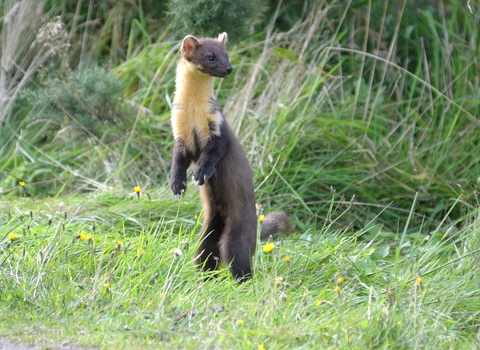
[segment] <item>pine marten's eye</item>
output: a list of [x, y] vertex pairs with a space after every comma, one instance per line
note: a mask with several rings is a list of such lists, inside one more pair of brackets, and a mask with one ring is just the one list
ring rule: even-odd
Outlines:
[[215, 62], [216, 59], [214, 55], [208, 55], [206, 58], [208, 62]]

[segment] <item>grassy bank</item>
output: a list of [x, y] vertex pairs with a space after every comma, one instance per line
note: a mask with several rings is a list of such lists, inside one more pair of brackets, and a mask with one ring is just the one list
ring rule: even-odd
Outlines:
[[[179, 40], [187, 33], [174, 33], [154, 2], [110, 3], [96, 7], [57, 0], [33, 7], [31, 2], [2, 2], [2, 71], [0, 82], [0, 301], [2, 308], [0, 334], [50, 347], [64, 342], [109, 348], [167, 347], [190, 348], [478, 348], [480, 296], [479, 292], [478, 173], [478, 20], [475, 8], [452, 2], [313, 2], [300, 7], [292, 1], [264, 12], [265, 27], [256, 27], [254, 36], [227, 47], [235, 71], [230, 78], [216, 81], [216, 92], [225, 115], [241, 140], [253, 168], [257, 201], [269, 210], [286, 210], [296, 226], [296, 234], [276, 242], [272, 252], [263, 252], [264, 243], [260, 243], [255, 259], [255, 278], [239, 287], [224, 270], [218, 279], [206, 281], [205, 275], [196, 273], [192, 262], [201, 216], [198, 193], [192, 184], [180, 202], [173, 199], [168, 186], [172, 143], [170, 113]], [[142, 188], [139, 196], [133, 191], [134, 185]]]
[[260, 245], [256, 255], [255, 277], [245, 285], [237, 286], [225, 269], [218, 279], [205, 281], [205, 275], [196, 273], [191, 259], [196, 247], [196, 199], [189, 195], [182, 203], [172, 200], [169, 193], [154, 191], [149, 196], [161, 199], [149, 200], [144, 192], [138, 199], [133, 190], [97, 194], [88, 199], [83, 196], [44, 201], [18, 200], [9, 205], [10, 216], [2, 215], [3, 232], [11, 232], [2, 237], [2, 334], [49, 346], [69, 342], [81, 345], [128, 348], [138, 347], [179, 348], [213, 347], [238, 349], [256, 348], [262, 345], [266, 348], [468, 348], [477, 345], [480, 298], [476, 273], [480, 249], [477, 212], [464, 216], [461, 229], [454, 225], [442, 226], [428, 234], [399, 232], [394, 235], [378, 230], [335, 229], [335, 222], [350, 211], [336, 208], [332, 198], [329, 220], [289, 238], [276, 242], [272, 252], [263, 252], [264, 242]]

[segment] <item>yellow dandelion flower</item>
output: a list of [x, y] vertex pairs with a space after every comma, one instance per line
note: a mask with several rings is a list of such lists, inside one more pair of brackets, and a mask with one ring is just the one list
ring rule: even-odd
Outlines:
[[264, 221], [265, 215], [261, 214], [260, 216], [259, 214], [258, 221], [261, 223]]
[[261, 345], [258, 345], [257, 350], [265, 350], [265, 348], [263, 344], [259, 344]]
[[77, 236], [77, 238], [79, 238], [81, 240], [85, 239], [86, 235], [83, 231], [80, 231]]
[[343, 277], [339, 276], [337, 278], [337, 284], [339, 285], [343, 284], [344, 280]]
[[118, 240], [115, 246], [115, 248], [118, 252], [120, 250], [122, 246], [122, 242], [119, 240]]
[[422, 284], [422, 278], [421, 277], [417, 277], [416, 280], [416, 284], [417, 286], [421, 286]]
[[389, 290], [388, 288], [387, 293], [389, 296], [394, 294], [393, 293], [393, 292], [390, 288]]
[[244, 320], [243, 319], [240, 319], [236, 320], [236, 323], [239, 325], [243, 325], [244, 324]]
[[275, 245], [274, 243], [268, 242], [267, 242], [263, 248], [262, 251], [266, 253], [268, 253], [272, 251], [274, 249]]
[[19, 181], [19, 185], [23, 188], [25, 187], [25, 182], [23, 181]]
[[9, 233], [9, 236], [8, 234], [10, 241], [13, 241], [15, 238], [15, 234], [13, 233]]
[[336, 285], [334, 290], [336, 291], [334, 292], [338, 294], [340, 291], [340, 286]]
[[282, 277], [278, 277], [275, 282], [276, 286], [278, 286], [282, 284], [283, 283], [283, 279]]
[[84, 236], [85, 240], [89, 241], [93, 239], [93, 235], [91, 234], [86, 235], [85, 238]]
[[136, 186], [133, 188], [135, 193], [136, 193], [138, 199], [140, 198], [140, 194], [141, 188], [138, 186]]
[[289, 256], [286, 256], [284, 259], [285, 262], [289, 263], [291, 259], [290, 258]]
[[105, 289], [108, 291], [110, 288], [110, 283], [108, 282], [106, 283], [105, 284]]
[[315, 303], [315, 306], [318, 306], [316, 307], [321, 306], [322, 302], [323, 301], [319, 300]]

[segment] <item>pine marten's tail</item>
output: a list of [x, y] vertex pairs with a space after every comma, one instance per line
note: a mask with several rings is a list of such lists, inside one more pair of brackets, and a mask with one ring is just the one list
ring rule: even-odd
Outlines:
[[294, 228], [291, 221], [288, 217], [284, 212], [272, 212], [265, 215], [265, 216], [261, 224], [262, 225], [260, 237], [263, 240], [267, 240], [270, 236], [274, 236], [279, 234], [284, 235], [288, 235], [295, 232]]

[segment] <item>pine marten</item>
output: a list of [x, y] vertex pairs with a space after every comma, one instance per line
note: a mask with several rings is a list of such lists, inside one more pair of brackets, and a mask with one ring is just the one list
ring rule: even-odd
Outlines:
[[[227, 33], [222, 33], [216, 38], [197, 38], [191, 35], [186, 36], [183, 40], [181, 48], [181, 58], [178, 63], [176, 74], [176, 89], [172, 111], [172, 125], [174, 137], [173, 159], [171, 173], [170, 186], [176, 198], [183, 196], [187, 188], [187, 168], [194, 161], [193, 183], [200, 186], [204, 220], [201, 230], [201, 244], [196, 254], [195, 263], [201, 268], [214, 271], [218, 266], [218, 258], [230, 266], [231, 273], [237, 281], [242, 282], [251, 277], [251, 257], [255, 250], [256, 243], [257, 221], [252, 172], [248, 161], [239, 141], [225, 119], [213, 92], [213, 77], [227, 77], [233, 70], [226, 52]], [[291, 231], [291, 224], [284, 213], [273, 213], [264, 217], [262, 237], [273, 235], [280, 231]]]

